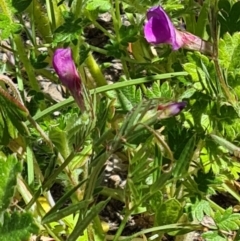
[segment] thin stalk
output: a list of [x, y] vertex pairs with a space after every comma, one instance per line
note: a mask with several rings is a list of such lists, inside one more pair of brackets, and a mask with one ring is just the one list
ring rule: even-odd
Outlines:
[[[129, 81], [120, 82], [109, 85], [102, 86], [95, 89], [90, 90], [90, 95], [106, 92], [112, 90], [119, 89], [127, 86], [136, 85], [144, 83], [148, 83], [153, 81], [156, 80], [166, 79], [179, 76], [186, 76], [189, 74], [186, 72], [174, 72], [176, 73], [171, 73], [155, 75], [137, 79]], [[53, 112], [68, 106], [74, 103], [74, 99], [71, 97], [48, 108], [37, 114], [32, 118], [36, 121], [40, 119]], [[26, 121], [26, 125], [30, 124], [29, 120], [27, 123]]]
[[104, 33], [104, 35], [108, 36], [109, 38], [113, 40], [114, 39], [115, 39], [114, 35], [111, 34], [103, 27], [97, 22], [94, 20], [92, 20], [92, 22], [96, 28], [98, 28], [100, 30]]
[[104, 49], [90, 45], [87, 46], [92, 50], [92, 51], [97, 52], [104, 55], [107, 55], [108, 52]]
[[36, 77], [30, 62], [25, 51], [25, 48], [23, 44], [22, 40], [19, 35], [15, 34], [13, 36], [14, 41], [16, 45], [16, 49], [18, 53], [19, 57], [19, 59], [23, 64], [27, 74], [29, 81], [30, 84], [33, 90], [38, 91], [40, 91], [40, 88], [38, 83], [36, 79]]
[[76, 0], [76, 5], [75, 3], [73, 11], [74, 13], [75, 19], [78, 19], [80, 17], [83, 3], [82, 0]]
[[115, 0], [115, 8], [116, 16], [115, 14], [116, 18], [118, 29], [120, 29], [122, 24], [120, 23], [122, 23], [121, 19], [120, 8], [120, 4], [119, 0]]
[[33, 14], [33, 16], [38, 16], [34, 18], [35, 27], [43, 39], [45, 43], [52, 43], [52, 32], [50, 26], [49, 20], [44, 11], [42, 4], [37, 0], [33, 0], [31, 4], [35, 7], [31, 7], [26, 10], [30, 15]]
[[49, 20], [51, 29], [52, 31], [56, 29], [56, 22], [55, 17], [53, 4], [52, 0], [46, 0], [46, 7]]
[[98, 87], [102, 86], [107, 85], [107, 82], [99, 66], [93, 56], [92, 53], [89, 53], [89, 54], [86, 60], [85, 59], [85, 64], [86, 64], [95, 82]]
[[216, 0], [214, 4], [212, 7], [210, 17], [211, 17], [212, 27], [211, 25], [212, 29], [211, 30], [213, 38], [213, 59], [217, 76], [223, 91], [226, 97], [229, 102], [230, 103], [234, 105], [236, 104], [236, 101], [234, 96], [230, 91], [224, 79], [224, 77], [219, 63], [218, 56], [218, 33], [216, 15], [217, 4]]
[[117, 231], [117, 232], [114, 237], [113, 241], [118, 241], [124, 228], [125, 228], [125, 226], [129, 218], [132, 214], [136, 207], [139, 207], [141, 204], [142, 203], [150, 198], [152, 194], [146, 194], [146, 196], [141, 199], [140, 199], [138, 203], [126, 212], [126, 214], [125, 214], [123, 219]]

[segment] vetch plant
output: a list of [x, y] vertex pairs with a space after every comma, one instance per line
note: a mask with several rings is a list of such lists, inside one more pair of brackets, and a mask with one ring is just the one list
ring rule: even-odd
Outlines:
[[[0, 30], [1, 34], [0, 75], [0, 214], [3, 218], [0, 223], [0, 240], [19, 241], [27, 239], [37, 239], [62, 241], [111, 240], [168, 240], [168, 234], [172, 239], [192, 240], [192, 237], [182, 236], [196, 232], [207, 240], [240, 240], [239, 206], [240, 140], [239, 108], [238, 101], [240, 97], [240, 72], [239, 63], [240, 53], [239, 12], [240, 2], [236, 0], [202, 1], [161, 1], [161, 6], [153, 6], [153, 1], [64, 0], [54, 1], [27, 0], [23, 1], [0, 0]], [[59, 90], [58, 80], [68, 89], [71, 96], [67, 98], [59, 92], [61, 98], [55, 99], [55, 89]], [[186, 31], [177, 29], [177, 22], [186, 25]], [[162, 45], [154, 50], [150, 45]], [[107, 229], [103, 228], [103, 220], [107, 222]], [[212, 220], [210, 227], [204, 220]]]
[[200, 51], [206, 53], [211, 54], [212, 49], [211, 45], [200, 38], [190, 33], [177, 30], [166, 13], [161, 6], [156, 6], [151, 8], [147, 12], [147, 21], [144, 27], [144, 35], [147, 41], [152, 44], [156, 45], [166, 43], [171, 45], [173, 50], [177, 50], [180, 48], [185, 48]]

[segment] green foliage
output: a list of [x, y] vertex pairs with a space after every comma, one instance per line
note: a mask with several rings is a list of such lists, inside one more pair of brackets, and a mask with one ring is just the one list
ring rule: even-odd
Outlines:
[[236, 33], [233, 35], [232, 36], [228, 33], [226, 33], [223, 38], [223, 39], [220, 40], [219, 45], [219, 57], [220, 63], [224, 69], [225, 69], [229, 72], [227, 73], [233, 73], [235, 77], [235, 75], [240, 72], [238, 71], [240, 70], [239, 63], [238, 59], [239, 59], [240, 39], [240, 33]]
[[156, 221], [157, 225], [164, 225], [168, 224], [175, 223], [177, 222], [182, 213], [182, 208], [180, 203], [175, 199], [169, 199], [160, 206], [158, 210], [156, 210]]
[[210, 216], [212, 211], [210, 204], [205, 200], [199, 200], [201, 201], [197, 201], [195, 205], [192, 207], [192, 211], [193, 217], [197, 219], [197, 220], [201, 222], [203, 219], [204, 215], [206, 215]]
[[19, 33], [21, 31], [22, 27], [20, 24], [14, 23], [11, 20], [8, 16], [1, 13], [0, 16], [0, 24], [1, 36], [1, 40], [5, 40], [11, 36], [12, 34]]
[[109, 1], [103, 0], [97, 1], [99, 0], [92, 0], [88, 1], [88, 2], [86, 6], [86, 10], [91, 11], [96, 11], [100, 13], [104, 13], [109, 11], [111, 7], [111, 3], [110, 5]]
[[25, 213], [19, 214], [16, 212], [14, 212], [10, 215], [7, 213], [4, 214], [4, 222], [0, 227], [0, 236], [1, 240], [6, 241], [19, 241], [28, 240], [31, 234], [37, 234], [38, 232], [38, 228], [34, 222], [32, 217], [29, 213]]
[[239, 10], [240, 4], [238, 1], [233, 4], [227, 0], [221, 0], [219, 1], [218, 2], [218, 7], [220, 11], [219, 10], [218, 19], [219, 23], [220, 21], [221, 27], [221, 36], [227, 32], [229, 32], [231, 35], [236, 32], [240, 30], [240, 15]]
[[[104, 216], [105, 208], [118, 202], [122, 219], [116, 231], [111, 230], [114, 241], [120, 240], [123, 232], [130, 234], [125, 239], [132, 240], [144, 235], [147, 239], [162, 238], [165, 232], [176, 239], [187, 232], [202, 231], [205, 218], [209, 218], [213, 222], [202, 236], [205, 240], [226, 240], [226, 233], [237, 232], [239, 237], [239, 214], [234, 212], [232, 199], [240, 200], [240, 196], [235, 185], [239, 179], [240, 167], [239, 105], [237, 100], [240, 96], [240, 40], [239, 27], [240, 17], [238, 1], [219, 0], [215, 6], [210, 0], [202, 1], [150, 0], [144, 1], [131, 0], [117, 1], [97, 0], [77, 1], [14, 1], [0, 1], [0, 21], [1, 39], [6, 41], [1, 44], [0, 69], [0, 145], [0, 201], [2, 221], [0, 225], [0, 240], [29, 240], [34, 233], [60, 241], [65, 237], [67, 241], [106, 240], [99, 216]], [[183, 29], [204, 39], [213, 51], [207, 54], [182, 48], [174, 51], [166, 44], [154, 46], [146, 41], [143, 29], [148, 8], [161, 4], [178, 31]], [[61, 91], [61, 98], [66, 98], [56, 103], [54, 90], [42, 91], [42, 80], [48, 80], [51, 87], [60, 83], [51, 66], [55, 48], [60, 47], [70, 47], [76, 68], [81, 80], [81, 92], [85, 109], [78, 109], [68, 91]], [[149, 220], [151, 228], [139, 225], [137, 234], [129, 233], [128, 220], [143, 219]], [[112, 162], [114, 167], [109, 177], [121, 176], [120, 181], [110, 186], [106, 185], [107, 170]], [[106, 77], [115, 65], [115, 61], [121, 68], [111, 80], [113, 84], [108, 84]], [[224, 194], [227, 199], [222, 208], [212, 197]], [[67, 62], [60, 66], [64, 78], [77, 73], [64, 73], [69, 66]], [[104, 18], [109, 14], [111, 23]], [[13, 199], [18, 205], [11, 205]], [[127, 169], [121, 170], [122, 165]]]
[[220, 213], [220, 211], [216, 211], [215, 215], [214, 216], [214, 220], [216, 223], [216, 224], [220, 230], [228, 231], [233, 230], [237, 230], [239, 227], [238, 220], [239, 222], [240, 214], [236, 213], [233, 213], [233, 212], [232, 208], [229, 208], [225, 210], [224, 213]]
[[64, 14], [63, 16], [65, 21], [63, 25], [59, 26], [55, 31], [54, 35], [53, 46], [57, 46], [58, 43], [65, 43], [65, 45], [68, 45], [69, 43], [73, 43], [75, 44], [78, 39], [78, 36], [82, 33], [82, 29], [81, 25], [82, 19], [75, 19], [73, 14], [70, 12], [64, 12]]
[[10, 156], [6, 159], [1, 158], [0, 165], [1, 174], [0, 183], [0, 211], [1, 213], [7, 209], [10, 204], [11, 200], [13, 196], [16, 184], [16, 177], [21, 170], [21, 166], [17, 159], [13, 156]]

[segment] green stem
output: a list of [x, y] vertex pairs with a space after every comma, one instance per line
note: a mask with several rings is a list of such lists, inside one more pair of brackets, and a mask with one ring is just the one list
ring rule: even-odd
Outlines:
[[49, 20], [46, 15], [43, 9], [43, 7], [39, 2], [38, 0], [33, 0], [30, 7], [26, 10], [29, 14], [34, 16], [34, 20], [35, 26], [37, 30], [40, 34], [42, 38], [43, 38], [45, 43], [52, 43], [52, 32], [50, 26]]
[[[186, 76], [189, 74], [186, 72], [177, 72], [173, 73], [162, 74], [146, 77], [128, 81], [120, 82], [109, 85], [102, 86], [95, 89], [90, 90], [90, 95], [101, 93], [108, 91], [122, 88], [128, 86], [135, 85], [152, 82], [152, 81], [157, 80], [166, 79], [179, 76]], [[74, 99], [71, 97], [67, 99], [50, 107], [35, 115], [33, 118], [36, 121], [40, 119], [53, 112], [66, 107], [74, 103]], [[26, 122], [26, 126], [27, 125], [31, 124], [28, 122]]]
[[73, 10], [75, 18], [76, 19], [80, 17], [83, 3], [82, 4], [82, 0], [76, 0], [75, 6], [74, 4], [73, 6]]
[[13, 35], [13, 38], [16, 45], [17, 51], [19, 56], [19, 60], [23, 63], [25, 69], [29, 80], [29, 82], [33, 90], [38, 91], [40, 91], [40, 88], [35, 76], [35, 74], [32, 67], [30, 62], [25, 52], [25, 48], [19, 35], [15, 34], [17, 35]]
[[107, 85], [107, 82], [99, 66], [96, 62], [92, 54], [93, 53], [89, 53], [89, 54], [86, 60], [85, 59], [85, 64], [86, 64], [93, 78], [96, 83], [97, 87]]
[[108, 51], [107, 53], [107, 50], [97, 47], [90, 45], [86, 46], [89, 47], [92, 51], [100, 53], [104, 55], [107, 55]]
[[127, 222], [132, 213], [133, 212], [129, 210], [129, 212], [125, 214], [123, 219], [117, 231], [117, 232], [114, 237], [113, 241], [118, 241], [120, 236], [121, 236], [121, 234], [123, 230], [124, 229]]
[[46, 7], [49, 20], [51, 29], [52, 31], [55, 30], [56, 26], [55, 15], [54, 13], [54, 9], [52, 0], [46, 0]]
[[96, 28], [97, 28], [103, 32], [104, 34], [105, 35], [109, 37], [110, 39], [114, 39], [115, 38], [114, 35], [111, 34], [103, 27], [97, 22], [94, 20], [92, 20], [92, 22]]
[[228, 101], [234, 106], [235, 106], [236, 102], [234, 95], [231, 93], [224, 79], [220, 65], [218, 59], [218, 40], [217, 21], [216, 17], [217, 11], [217, 1], [215, 1], [212, 6], [211, 13], [211, 19], [210, 19], [212, 23], [211, 30], [213, 38], [213, 59], [217, 75], [219, 81], [223, 91]]

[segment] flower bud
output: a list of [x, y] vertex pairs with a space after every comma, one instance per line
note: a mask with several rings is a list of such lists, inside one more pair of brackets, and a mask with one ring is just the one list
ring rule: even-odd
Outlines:
[[159, 118], [162, 119], [179, 114], [182, 110], [183, 109], [186, 107], [187, 103], [183, 101], [184, 102], [176, 102], [170, 103], [163, 105], [159, 105], [157, 109], [159, 111], [161, 111], [160, 114]]
[[72, 58], [71, 48], [59, 48], [54, 52], [53, 59], [53, 66], [60, 80], [65, 87], [69, 90], [79, 107], [80, 107], [81, 111], [85, 110], [84, 102], [82, 92], [82, 85], [81, 80], [79, 76], [74, 62]]

